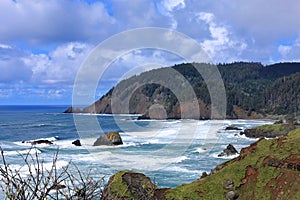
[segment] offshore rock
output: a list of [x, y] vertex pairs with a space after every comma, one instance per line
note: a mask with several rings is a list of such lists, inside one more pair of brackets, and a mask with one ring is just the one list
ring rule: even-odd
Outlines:
[[106, 145], [110, 146], [117, 145], [121, 145], [123, 144], [122, 139], [119, 133], [120, 132], [110, 132], [106, 134], [101, 136], [94, 142], [93, 146], [97, 146]]
[[222, 150], [224, 151], [222, 152], [218, 155], [218, 157], [229, 156], [233, 155], [238, 154], [238, 152], [233, 145], [229, 144], [226, 148], [226, 149]]

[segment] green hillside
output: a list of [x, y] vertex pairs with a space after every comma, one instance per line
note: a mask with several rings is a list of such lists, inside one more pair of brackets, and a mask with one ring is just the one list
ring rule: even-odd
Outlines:
[[[191, 86], [197, 97], [200, 110], [200, 115], [193, 118], [210, 118], [211, 114], [211, 99], [207, 88], [207, 84], [198, 72], [196, 68], [208, 69], [213, 66], [210, 64], [195, 63], [191, 64], [187, 63], [173, 66], [172, 68], [181, 74], [169, 77], [170, 72], [170, 68], [162, 68], [149, 71], [122, 81], [113, 88], [105, 95], [91, 106], [85, 108], [78, 112], [101, 113], [121, 113], [144, 114], [146, 118], [149, 117], [149, 108], [154, 104], [158, 104], [164, 107], [166, 112], [167, 118], [182, 118], [181, 111], [188, 111], [190, 106], [189, 101], [192, 97], [186, 97], [187, 101], [179, 103], [178, 96], [186, 96], [184, 89], [177, 91], [176, 96], [174, 93], [174, 88], [188, 88], [187, 86]], [[300, 83], [300, 63], [280, 63], [267, 66], [257, 63], [236, 62], [229, 64], [221, 64], [217, 65], [224, 83], [226, 94], [227, 107], [226, 114], [228, 118], [255, 118], [264, 117], [267, 115], [297, 115], [300, 107]], [[114, 110], [111, 109], [112, 99], [112, 94], [115, 94], [120, 101], [119, 105], [114, 105]], [[169, 87], [166, 87], [156, 82], [152, 84], [153, 80], [161, 80]], [[129, 107], [128, 112], [123, 110], [124, 107]], [[120, 105], [127, 101], [130, 105]], [[209, 80], [212, 84], [216, 80]], [[159, 112], [157, 115], [159, 119]]]

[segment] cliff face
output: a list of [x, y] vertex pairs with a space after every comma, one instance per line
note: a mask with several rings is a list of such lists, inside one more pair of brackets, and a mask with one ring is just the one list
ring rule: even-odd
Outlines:
[[[156, 118], [184, 118], [181, 113], [193, 113], [195, 106], [195, 102], [198, 106], [200, 115], [192, 114], [189, 118], [203, 119], [210, 118], [211, 114], [211, 99], [205, 82], [194, 66], [198, 67], [209, 68], [211, 64], [199, 64], [182, 64], [171, 67], [182, 76], [173, 75], [171, 79], [165, 75], [171, 73], [165, 68], [157, 69], [149, 71], [122, 81], [113, 88], [105, 95], [100, 99], [90, 106], [85, 108], [80, 112], [97, 113], [120, 113], [143, 114], [147, 117]], [[264, 66], [259, 63], [246, 63], [240, 62], [229, 64], [220, 64], [217, 66], [224, 82], [226, 92], [227, 110], [226, 114], [228, 118], [258, 118], [263, 117], [268, 114], [273, 115], [284, 114], [284, 115], [297, 113], [300, 108], [300, 72], [300, 63], [280, 63], [268, 66]], [[197, 100], [192, 103], [189, 99], [194, 99], [192, 95], [186, 92], [190, 85], [196, 96]], [[160, 107], [164, 107], [164, 112], [160, 113], [162, 109], [155, 109]], [[160, 80], [168, 87], [159, 84]], [[69, 109], [70, 113], [75, 109]], [[180, 88], [177, 92], [176, 88]]]
[[[170, 199], [174, 200], [179, 199], [236, 199], [265, 199], [299, 199], [300, 195], [300, 128], [298, 128], [279, 138], [270, 140], [262, 139], [241, 150], [239, 157], [219, 165], [209, 175], [199, 179], [189, 184], [184, 184], [178, 187], [172, 189], [166, 188], [158, 188], [149, 183], [149, 178], [139, 178], [143, 175], [139, 175], [137, 180], [135, 180], [135, 173], [123, 171], [118, 173], [111, 178], [109, 183], [105, 189], [105, 195], [111, 197], [106, 199], [134, 199], [137, 195], [143, 197], [140, 199]], [[135, 184], [131, 185], [125, 178], [125, 174], [130, 177], [131, 183], [141, 182], [145, 184]]]

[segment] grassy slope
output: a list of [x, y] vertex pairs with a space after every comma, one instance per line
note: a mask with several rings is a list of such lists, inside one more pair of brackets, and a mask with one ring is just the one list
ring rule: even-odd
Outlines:
[[[274, 158], [282, 160], [294, 155], [299, 163], [300, 157], [300, 127], [282, 138], [269, 140], [263, 139], [258, 142], [242, 151], [240, 157], [237, 158], [224, 163], [225, 167], [216, 173], [209, 176], [203, 179], [200, 179], [192, 183], [179, 186], [179, 187], [169, 190], [167, 194], [167, 199], [225, 199], [225, 195], [227, 191], [224, 187], [226, 180], [231, 179], [235, 182], [236, 190], [240, 195], [239, 199], [300, 199], [300, 172], [295, 170], [288, 169], [283, 167], [277, 168], [263, 164], [263, 162], [268, 156]], [[250, 173], [246, 176], [247, 167], [256, 170], [256, 174]]]

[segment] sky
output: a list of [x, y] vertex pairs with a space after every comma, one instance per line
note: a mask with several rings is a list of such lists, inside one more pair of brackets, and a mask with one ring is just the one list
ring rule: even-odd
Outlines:
[[[82, 63], [96, 46], [115, 34], [137, 28], [152, 27], [166, 28], [180, 32], [197, 41], [209, 56], [213, 63], [225, 63], [237, 61], [247, 61], [260, 62], [266, 65], [277, 62], [300, 62], [300, 0], [270, 0], [266, 1], [256, 0], [249, 1], [243, 0], [221, 0], [217, 1], [207, 0], [96, 0], [1, 0], [0, 6], [0, 105], [26, 104], [57, 105], [71, 105], [74, 81]], [[143, 63], [156, 63], [160, 66], [169, 66], [180, 62], [180, 60], [167, 52], [155, 50], [133, 51], [116, 60], [102, 78], [95, 95], [95, 99], [99, 98], [125, 74]]]

